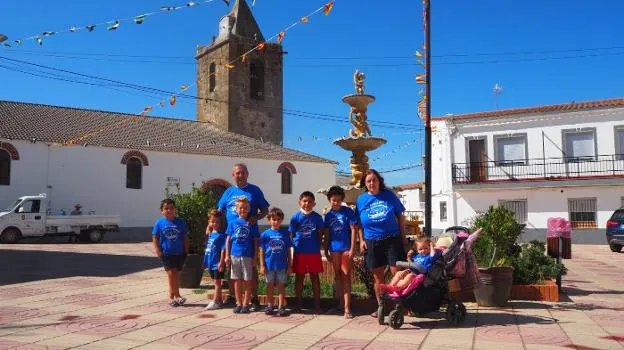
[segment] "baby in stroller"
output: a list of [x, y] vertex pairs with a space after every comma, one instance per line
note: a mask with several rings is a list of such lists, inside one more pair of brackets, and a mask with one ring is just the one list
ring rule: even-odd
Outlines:
[[412, 248], [408, 253], [408, 259], [423, 267], [419, 269], [413, 268], [406, 269], [395, 274], [392, 279], [388, 284], [381, 284], [380, 286], [386, 293], [399, 293], [412, 284], [411, 288], [417, 288], [422, 282], [424, 278], [424, 275], [431, 267], [442, 255], [442, 251], [434, 248], [434, 245], [432, 241], [429, 237], [424, 236], [417, 238]]

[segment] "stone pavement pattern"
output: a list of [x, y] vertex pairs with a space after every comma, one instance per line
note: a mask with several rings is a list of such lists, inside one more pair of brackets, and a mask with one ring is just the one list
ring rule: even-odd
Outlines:
[[607, 246], [573, 246], [574, 260], [566, 262], [570, 272], [564, 279], [564, 291], [569, 297], [568, 301], [557, 303], [527, 302], [511, 302], [507, 308], [481, 308], [469, 303], [467, 320], [462, 327], [450, 327], [440, 314], [427, 318], [406, 318], [406, 323], [399, 331], [378, 324], [369, 315], [360, 315], [350, 321], [339, 316], [298, 314], [283, 318], [269, 317], [261, 313], [234, 316], [229, 309], [204, 312], [205, 296], [184, 291], [188, 301], [185, 307], [169, 308], [166, 299], [166, 279], [157, 259], [152, 257], [150, 244], [145, 242], [125, 243], [77, 244], [36, 242], [23, 244], [0, 246], [0, 349], [60, 349], [67, 348], [90, 349], [250, 349], [499, 349], [624, 349], [624, 275], [621, 269], [624, 264], [624, 254], [611, 253]]

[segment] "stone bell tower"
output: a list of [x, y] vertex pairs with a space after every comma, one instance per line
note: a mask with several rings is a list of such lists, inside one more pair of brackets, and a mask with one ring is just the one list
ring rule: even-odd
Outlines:
[[[264, 48], [248, 54], [243, 61], [239, 58], [258, 44], [265, 40], [245, 0], [236, 0], [230, 13], [222, 17], [219, 23], [219, 32], [210, 45], [198, 47], [196, 55], [197, 65], [197, 93], [201, 98], [197, 100], [197, 120], [208, 121], [225, 130], [280, 145], [283, 140], [283, 76], [282, 45], [274, 43], [265, 43]], [[229, 69], [226, 64], [235, 60]]]

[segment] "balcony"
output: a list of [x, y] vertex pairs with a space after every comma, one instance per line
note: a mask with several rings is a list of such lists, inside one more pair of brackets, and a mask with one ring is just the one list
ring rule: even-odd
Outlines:
[[613, 154], [611, 155], [601, 155], [593, 157], [570, 157], [548, 158], [536, 158], [519, 161], [491, 161], [464, 163], [454, 163], [452, 167], [453, 185], [498, 184], [526, 182], [544, 182], [578, 180], [611, 180], [624, 177], [624, 154]]

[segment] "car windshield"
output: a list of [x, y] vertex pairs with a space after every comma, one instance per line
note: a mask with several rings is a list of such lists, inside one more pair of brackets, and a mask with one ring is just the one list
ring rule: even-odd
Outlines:
[[18, 199], [16, 200], [11, 204], [4, 210], [8, 212], [13, 210], [18, 204], [19, 203], [21, 202], [21, 199]]
[[611, 218], [613, 220], [620, 220], [624, 219], [624, 210], [622, 209], [618, 210], [616, 210], [613, 214]]

